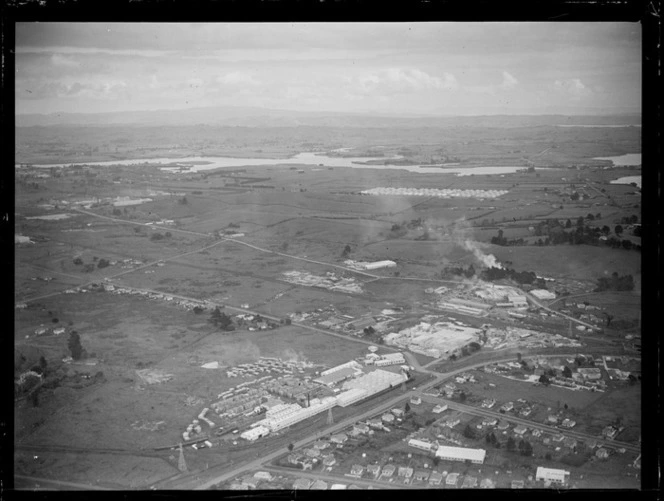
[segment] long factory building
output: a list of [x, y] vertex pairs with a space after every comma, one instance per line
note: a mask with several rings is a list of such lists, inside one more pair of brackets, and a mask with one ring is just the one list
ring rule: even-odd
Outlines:
[[297, 404], [280, 404], [268, 410], [264, 419], [253, 424], [252, 427], [262, 426], [274, 432], [292, 425], [338, 405], [344, 407], [351, 405], [406, 380], [407, 376], [403, 374], [398, 374], [378, 369], [370, 373], [345, 382], [343, 386], [344, 391], [335, 396], [331, 396], [320, 399], [312, 399], [309, 406], [304, 408]]

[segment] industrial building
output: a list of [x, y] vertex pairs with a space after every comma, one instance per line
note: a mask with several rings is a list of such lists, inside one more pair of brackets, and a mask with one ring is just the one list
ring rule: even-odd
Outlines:
[[313, 380], [315, 382], [329, 387], [341, 382], [347, 379], [354, 377], [357, 371], [354, 367], [345, 367], [339, 370], [335, 370], [334, 372], [323, 375]]
[[367, 390], [359, 388], [353, 388], [338, 394], [336, 397], [338, 406], [345, 407], [351, 405], [369, 396]]
[[444, 460], [459, 461], [469, 461], [476, 464], [483, 464], [486, 454], [486, 450], [480, 449], [475, 449], [458, 447], [440, 446], [436, 452], [436, 456]]
[[384, 370], [378, 369], [374, 371], [343, 383], [343, 389], [347, 390], [350, 389], [357, 388], [366, 390], [369, 395], [375, 394], [392, 386], [399, 384], [408, 378], [404, 375], [386, 371]]
[[570, 472], [564, 470], [558, 469], [554, 469], [542, 467], [538, 467], [536, 473], [536, 481], [544, 481], [559, 484], [566, 484], [569, 479]]
[[264, 419], [258, 422], [258, 424], [267, 427], [272, 433], [297, 423], [324, 411], [333, 407], [338, 403], [336, 397], [325, 397], [316, 405], [310, 405], [309, 407], [303, 408], [296, 404], [289, 404], [283, 408], [277, 409], [281, 406], [277, 406], [269, 411], [271, 414]]
[[270, 431], [267, 427], [260, 425], [246, 431], [241, 434], [240, 437], [249, 441], [253, 441], [257, 439], [269, 435]]
[[361, 365], [357, 362], [353, 360], [326, 370], [325, 371], [321, 371], [320, 376], [325, 376], [341, 370], [347, 368], [352, 368], [357, 371], [361, 371]]
[[556, 294], [545, 289], [535, 289], [530, 291], [531, 294], [539, 299], [544, 300], [551, 300], [556, 298]]
[[394, 353], [392, 354], [385, 354], [379, 359], [374, 362], [375, 365], [381, 367], [379, 366], [400, 365], [406, 362], [402, 353]]
[[365, 265], [362, 267], [367, 270], [373, 270], [383, 268], [387, 268], [396, 267], [397, 263], [393, 261], [389, 260], [385, 260], [381, 261], [373, 262], [363, 264]]

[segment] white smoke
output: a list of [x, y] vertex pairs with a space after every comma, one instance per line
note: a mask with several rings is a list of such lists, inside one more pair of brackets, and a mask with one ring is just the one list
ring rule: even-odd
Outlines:
[[488, 268], [493, 267], [503, 269], [502, 265], [493, 254], [487, 254], [482, 251], [478, 245], [478, 243], [468, 238], [468, 233], [472, 231], [472, 227], [463, 217], [455, 221], [451, 233], [452, 239], [459, 245], [465, 249], [473, 253], [476, 259], [484, 266]]
[[472, 252], [477, 259], [487, 268], [493, 267], [502, 269], [504, 267], [502, 265], [493, 254], [486, 254], [478, 247], [476, 242], [469, 240], [463, 240], [462, 246], [466, 249]]

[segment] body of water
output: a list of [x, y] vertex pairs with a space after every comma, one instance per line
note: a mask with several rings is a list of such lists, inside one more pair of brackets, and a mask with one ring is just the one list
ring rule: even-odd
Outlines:
[[636, 184], [640, 189], [642, 186], [642, 176], [638, 175], [640, 176], [629, 176], [623, 177], [610, 181], [610, 184], [627, 184], [636, 183]]
[[642, 160], [641, 153], [634, 153], [632, 154], [627, 154], [618, 156], [608, 157], [594, 157], [593, 160], [611, 160], [614, 166], [630, 166], [641, 165]]
[[[410, 172], [428, 174], [434, 173], [439, 174], [475, 175], [492, 174], [507, 174], [516, 172], [525, 168], [524, 166], [481, 166], [475, 167], [416, 165], [405, 166], [399, 165], [368, 165], [357, 163], [375, 160], [386, 160], [380, 157], [332, 157], [309, 152], [304, 152], [287, 159], [253, 158], [207, 157], [163, 158], [118, 160], [111, 161], [56, 164], [41, 164], [32, 166], [45, 168], [56, 167], [67, 167], [73, 165], [103, 166], [122, 165], [126, 166], [148, 164], [165, 164], [162, 170], [174, 172], [197, 172], [222, 168], [241, 168], [245, 166], [261, 166], [285, 164], [308, 165], [330, 167], [334, 167], [383, 170], [387, 169], [406, 170]], [[392, 157], [393, 161], [402, 157]]]

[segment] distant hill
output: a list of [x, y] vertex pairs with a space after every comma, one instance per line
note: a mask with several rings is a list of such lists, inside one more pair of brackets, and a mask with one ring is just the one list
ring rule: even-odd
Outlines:
[[405, 127], [452, 127], [456, 126], [491, 127], [528, 127], [546, 125], [612, 125], [641, 124], [640, 114], [602, 115], [594, 115], [590, 113], [586, 116], [574, 115], [497, 115], [475, 116], [393, 116], [378, 113], [368, 114], [338, 112], [307, 112], [246, 107], [210, 107], [179, 110], [162, 110], [104, 113], [77, 113], [21, 114], [16, 116], [16, 127], [84, 125], [91, 126], [125, 125], [146, 126], [167, 126], [212, 125], [254, 127], [282, 127], [305, 126], [330, 127], [376, 127], [380, 128]]

